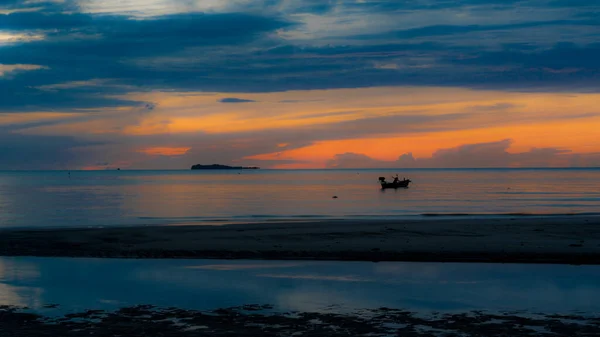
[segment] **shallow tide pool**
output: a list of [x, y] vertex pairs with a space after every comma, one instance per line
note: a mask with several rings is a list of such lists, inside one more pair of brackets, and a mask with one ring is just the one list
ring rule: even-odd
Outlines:
[[[489, 264], [425, 263], [316, 262], [298, 261], [196, 260], [151, 260], [0, 257], [0, 305], [27, 307], [43, 314], [73, 312], [89, 309], [113, 310], [117, 308], [142, 304], [189, 309], [207, 310], [251, 304], [271, 304], [279, 311], [341, 312], [383, 307], [402, 309], [420, 312], [481, 310], [595, 314], [600, 312], [600, 266]], [[45, 308], [50, 304], [58, 304], [57, 308]]]

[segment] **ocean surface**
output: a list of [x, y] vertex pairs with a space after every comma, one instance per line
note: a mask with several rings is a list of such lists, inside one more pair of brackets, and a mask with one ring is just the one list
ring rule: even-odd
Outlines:
[[[364, 169], [360, 170], [294, 170], [168, 171], [71, 171], [69, 176], [68, 171], [0, 171], [0, 227], [74, 227], [173, 224], [217, 224], [237, 222], [372, 218], [399, 218], [467, 214], [479, 216], [593, 214], [600, 212], [600, 169], [416, 169], [408, 170]], [[390, 177], [396, 173], [413, 181], [409, 188], [382, 191], [378, 184], [378, 176]]]
[[[0, 257], [0, 304], [23, 307], [49, 315], [93, 309], [110, 310], [142, 304], [188, 309], [207, 310], [251, 304], [271, 304], [278, 311], [334, 312], [339, 313], [383, 307], [402, 309], [419, 312], [485, 310], [489, 312], [512, 311], [596, 315], [600, 312], [600, 270], [599, 266], [440, 263], [273, 261], [110, 259], [11, 257]], [[59, 308], [51, 309], [44, 308], [50, 304], [58, 304]]]

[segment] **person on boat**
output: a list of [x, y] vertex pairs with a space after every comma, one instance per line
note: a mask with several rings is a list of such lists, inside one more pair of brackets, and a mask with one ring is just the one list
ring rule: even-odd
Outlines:
[[399, 181], [398, 175], [397, 174], [394, 178], [393, 183], [398, 183]]

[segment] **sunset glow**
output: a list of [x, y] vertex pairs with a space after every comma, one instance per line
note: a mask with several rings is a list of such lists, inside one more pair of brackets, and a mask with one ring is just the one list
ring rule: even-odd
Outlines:
[[140, 152], [150, 155], [157, 156], [155, 155], [164, 156], [178, 156], [186, 154], [190, 149], [189, 147], [156, 147], [152, 148], [149, 148], [141, 150]]
[[[600, 166], [600, 146], [596, 140], [600, 123], [597, 87], [600, 48], [594, 44], [600, 29], [582, 18], [590, 9], [542, 1], [503, 7], [484, 2], [457, 1], [443, 10], [391, 1], [380, 7], [368, 2], [327, 4], [325, 11], [318, 11], [301, 0], [270, 6], [265, 3], [223, 1], [192, 4], [157, 0], [142, 8], [137, 1], [80, 1], [72, 8], [63, 3], [0, 6], [0, 23], [6, 22], [0, 36], [0, 84], [6, 97], [0, 104], [0, 142], [12, 145], [10, 153], [27, 153], [41, 141], [48, 145], [47, 154], [60, 159], [61, 167], [101, 169], [118, 165], [130, 168], [186, 168], [195, 163], [217, 163], [279, 168], [388, 167], [487, 166], [476, 153], [496, 153], [488, 164], [502, 166]], [[4, 168], [26, 168], [28, 161], [5, 153]], [[53, 33], [37, 19], [46, 11], [57, 16]], [[536, 16], [525, 15], [516, 8], [535, 8]], [[78, 8], [81, 22], [68, 16], [73, 8]], [[586, 34], [571, 28], [581, 24]]]

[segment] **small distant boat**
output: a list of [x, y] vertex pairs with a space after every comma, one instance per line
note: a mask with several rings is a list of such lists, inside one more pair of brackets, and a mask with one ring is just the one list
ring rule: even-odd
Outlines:
[[392, 182], [387, 182], [384, 177], [379, 177], [379, 181], [382, 189], [395, 188], [393, 189], [402, 188], [408, 188], [408, 186], [411, 181], [410, 179], [403, 178], [403, 180], [399, 180], [398, 175], [394, 176]]

